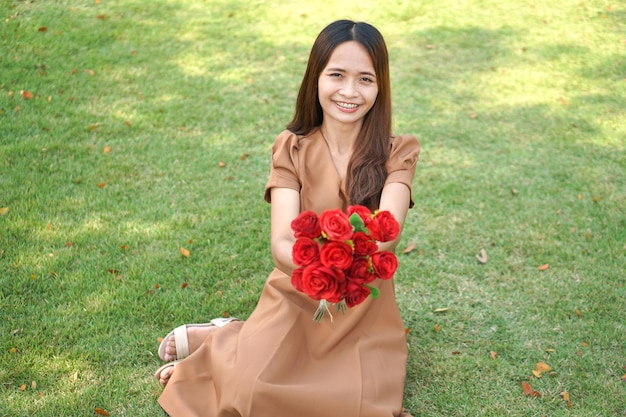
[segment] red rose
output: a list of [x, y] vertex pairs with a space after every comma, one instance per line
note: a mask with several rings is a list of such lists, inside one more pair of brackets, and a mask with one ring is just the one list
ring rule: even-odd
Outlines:
[[397, 268], [398, 264], [397, 258], [393, 253], [385, 251], [381, 251], [371, 255], [372, 265], [375, 273], [379, 278], [384, 280], [392, 278]]
[[399, 224], [393, 215], [388, 211], [379, 211], [367, 225], [371, 237], [380, 242], [384, 242], [393, 241], [399, 235], [400, 229]]
[[374, 240], [363, 232], [356, 232], [352, 237], [354, 248], [354, 254], [358, 256], [370, 255], [374, 253], [378, 250], [378, 246], [375, 240]]
[[352, 225], [350, 224], [348, 216], [337, 208], [336, 210], [328, 210], [322, 213], [319, 219], [321, 229], [328, 239], [341, 241], [348, 240], [351, 238], [353, 231]]
[[291, 280], [292, 286], [297, 290], [303, 293], [304, 289], [304, 288], [302, 284], [303, 270], [304, 272], [305, 267], [301, 267], [296, 269], [292, 272]]
[[347, 207], [346, 213], [349, 218], [353, 213], [357, 213], [366, 225], [368, 224], [372, 217], [372, 214], [369, 208], [366, 207], [361, 205], [354, 205]]
[[344, 242], [336, 241], [330, 241], [323, 245], [320, 251], [320, 259], [323, 264], [328, 267], [334, 267], [343, 270], [349, 268], [352, 262], [352, 247]]
[[307, 237], [299, 237], [296, 241], [292, 249], [292, 259], [294, 264], [300, 266], [306, 266], [319, 259], [320, 252], [318, 243], [312, 239]]
[[350, 267], [346, 272], [346, 279], [350, 282], [358, 284], [370, 283], [377, 277], [372, 271], [370, 264], [369, 258], [356, 258], [352, 263]]
[[315, 300], [320, 300], [324, 299], [330, 302], [336, 303], [340, 301], [343, 297], [342, 291], [343, 287], [342, 282], [346, 279], [340, 270], [324, 266], [321, 262], [315, 262], [304, 269], [301, 280], [303, 292], [311, 298]]
[[347, 307], [352, 307], [361, 303], [370, 295], [370, 289], [362, 285], [349, 282], [346, 286], [346, 290], [345, 299]]
[[291, 227], [294, 232], [296, 238], [302, 237], [315, 238], [321, 234], [321, 230], [318, 217], [316, 213], [312, 211], [308, 210], [300, 213], [291, 223]]

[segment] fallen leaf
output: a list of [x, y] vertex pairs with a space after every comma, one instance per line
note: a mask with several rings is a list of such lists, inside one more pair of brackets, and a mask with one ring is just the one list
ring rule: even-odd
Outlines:
[[156, 288], [154, 289], [159, 289], [160, 287], [161, 286], [157, 283], [157, 285], [156, 283], [154, 287]]
[[541, 394], [533, 389], [530, 384], [526, 382], [522, 382], [523, 394], [528, 396], [541, 397]]
[[105, 19], [106, 15], [105, 14], [101, 14], [97, 16], [96, 15], [97, 19]]
[[106, 185], [106, 183], [104, 182], [102, 182], [98, 184], [99, 189], [100, 188], [104, 188]]
[[16, 353], [18, 352], [17, 348], [13, 347], [9, 349], [9, 352], [12, 353]]
[[559, 102], [560, 100], [561, 104], [565, 106], [566, 104], [567, 106], [567, 102], [563, 97], [559, 97]]
[[491, 351], [490, 354], [491, 359], [496, 359], [497, 357], [497, 352], [493, 351]]
[[552, 369], [549, 365], [544, 362], [538, 362], [535, 367], [535, 368], [532, 372], [537, 378], [541, 378], [542, 377], [542, 373], [551, 371]]
[[460, 355], [461, 352], [457, 350], [451, 352], [453, 356], [454, 355]]
[[107, 271], [109, 273], [113, 275], [117, 275], [120, 274], [120, 271], [115, 269], [108, 268]]
[[129, 127], [131, 126], [131, 122], [129, 121], [125, 121], [124, 124], [125, 125]]
[[435, 332], [439, 332], [440, 328], [441, 327], [437, 324], [435, 324], [434, 329]]
[[583, 343], [582, 341], [581, 345], [584, 347], [588, 347], [589, 345], [589, 343], [584, 341]]
[[96, 74], [94, 70], [88, 69], [84, 69], [83, 72], [89, 74], [91, 76], [95, 76]]
[[449, 309], [449, 307], [445, 307], [447, 308], [438, 308], [433, 311], [433, 313], [443, 313], [448, 311]]
[[9, 212], [10, 208], [8, 207], [2, 207], [4, 208], [0, 208], [0, 215], [5, 215]]
[[[409, 333], [411, 329], [412, 328], [408, 327], [406, 328], [405, 329], [405, 335], [409, 334]], [[625, 378], [626, 376], [626, 375], [624, 376]]]
[[477, 113], [472, 113], [469, 115], [470, 119], [476, 119], [478, 117]]
[[189, 250], [186, 249], [182, 247], [180, 249], [181, 254], [185, 257], [189, 257], [190, 255], [190, 254]]
[[488, 259], [488, 256], [485, 250], [486, 249], [481, 249], [479, 253], [479, 254], [476, 255], [476, 258], [480, 264], [484, 264], [487, 263]]
[[566, 402], [568, 407], [571, 407], [570, 395], [569, 394], [567, 391], [564, 391], [560, 393], [560, 395], [565, 402]]
[[548, 269], [549, 268], [549, 264], [545, 264], [540, 266], [539, 265], [538, 270], [543, 271]]
[[110, 414], [105, 410], [101, 408], [95, 408], [94, 411], [97, 414], [105, 416], [110, 416]]
[[31, 92], [24, 90], [22, 93], [23, 98], [28, 100], [33, 98], [33, 94]]
[[162, 337], [158, 337], [157, 340], [157, 341], [159, 344], [165, 339]]
[[73, 245], [73, 243], [71, 241], [67, 241], [69, 242], [66, 242], [65, 246], [68, 247], [72, 247]]
[[225, 167], [226, 164], [223, 162], [219, 162], [218, 165], [218, 167], [222, 168]]
[[37, 384], [36, 381], [32, 381], [31, 384], [31, 389], [34, 390], [37, 388]]
[[128, 245], [121, 245], [120, 247], [121, 249], [126, 250], [130, 249]]
[[39, 32], [43, 32], [47, 31], [47, 27], [43, 26], [38, 29]]
[[111, 147], [109, 146], [105, 146], [103, 150], [103, 153], [106, 154], [110, 152], [111, 151]]
[[243, 153], [242, 155], [241, 153], [240, 159], [242, 160], [246, 160], [249, 155], [247, 153]]
[[404, 254], [406, 254], [411, 252], [415, 249], [416, 245], [415, 243], [411, 243], [401, 252]]
[[575, 308], [574, 313], [577, 315], [575, 316], [582, 317], [582, 312], [580, 310], [576, 309]]
[[26, 384], [22, 384], [19, 388], [20, 391], [25, 391], [26, 389]]
[[187, 284], [186, 282], [182, 284], [181, 287], [183, 289], [184, 289], [188, 286], [188, 282]]

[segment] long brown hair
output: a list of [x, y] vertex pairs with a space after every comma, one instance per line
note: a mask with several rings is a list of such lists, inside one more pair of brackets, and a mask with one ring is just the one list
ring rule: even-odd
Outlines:
[[378, 93], [375, 103], [364, 118], [362, 127], [355, 143], [352, 156], [347, 169], [346, 184], [347, 191], [351, 204], [361, 204], [373, 209], [378, 208], [381, 194], [387, 175], [385, 164], [389, 156], [391, 131], [391, 101], [388, 52], [382, 35], [376, 28], [366, 22], [355, 22], [348, 20], [339, 20], [330, 24], [320, 32], [311, 50], [306, 70], [299, 92], [294, 116], [287, 129], [299, 135], [306, 135], [322, 124], [323, 114], [317, 91], [317, 85], [319, 77], [337, 46], [344, 42], [353, 41], [359, 42], [368, 52], [372, 61], [377, 79]]

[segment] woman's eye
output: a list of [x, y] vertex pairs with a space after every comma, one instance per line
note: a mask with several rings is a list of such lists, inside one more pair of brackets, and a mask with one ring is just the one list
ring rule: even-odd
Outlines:
[[367, 77], [363, 77], [362, 79], [361, 77], [361, 80], [367, 83], [372, 83], [375, 81], [372, 79]]

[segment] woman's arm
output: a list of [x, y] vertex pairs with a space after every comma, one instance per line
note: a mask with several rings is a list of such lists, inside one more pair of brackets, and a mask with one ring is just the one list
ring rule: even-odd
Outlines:
[[[410, 204], [410, 189], [405, 184], [399, 183], [390, 183], [385, 185], [382, 192], [379, 210], [383, 211], [384, 209], [392, 213], [399, 224], [401, 232]], [[395, 240], [390, 242], [379, 243], [379, 250], [383, 250], [393, 252], [401, 237], [400, 233]]]
[[298, 215], [300, 211], [300, 196], [297, 190], [287, 188], [271, 188], [271, 250], [275, 266], [289, 276], [296, 267], [292, 260], [292, 248], [295, 242], [294, 234], [291, 228], [291, 223]]

